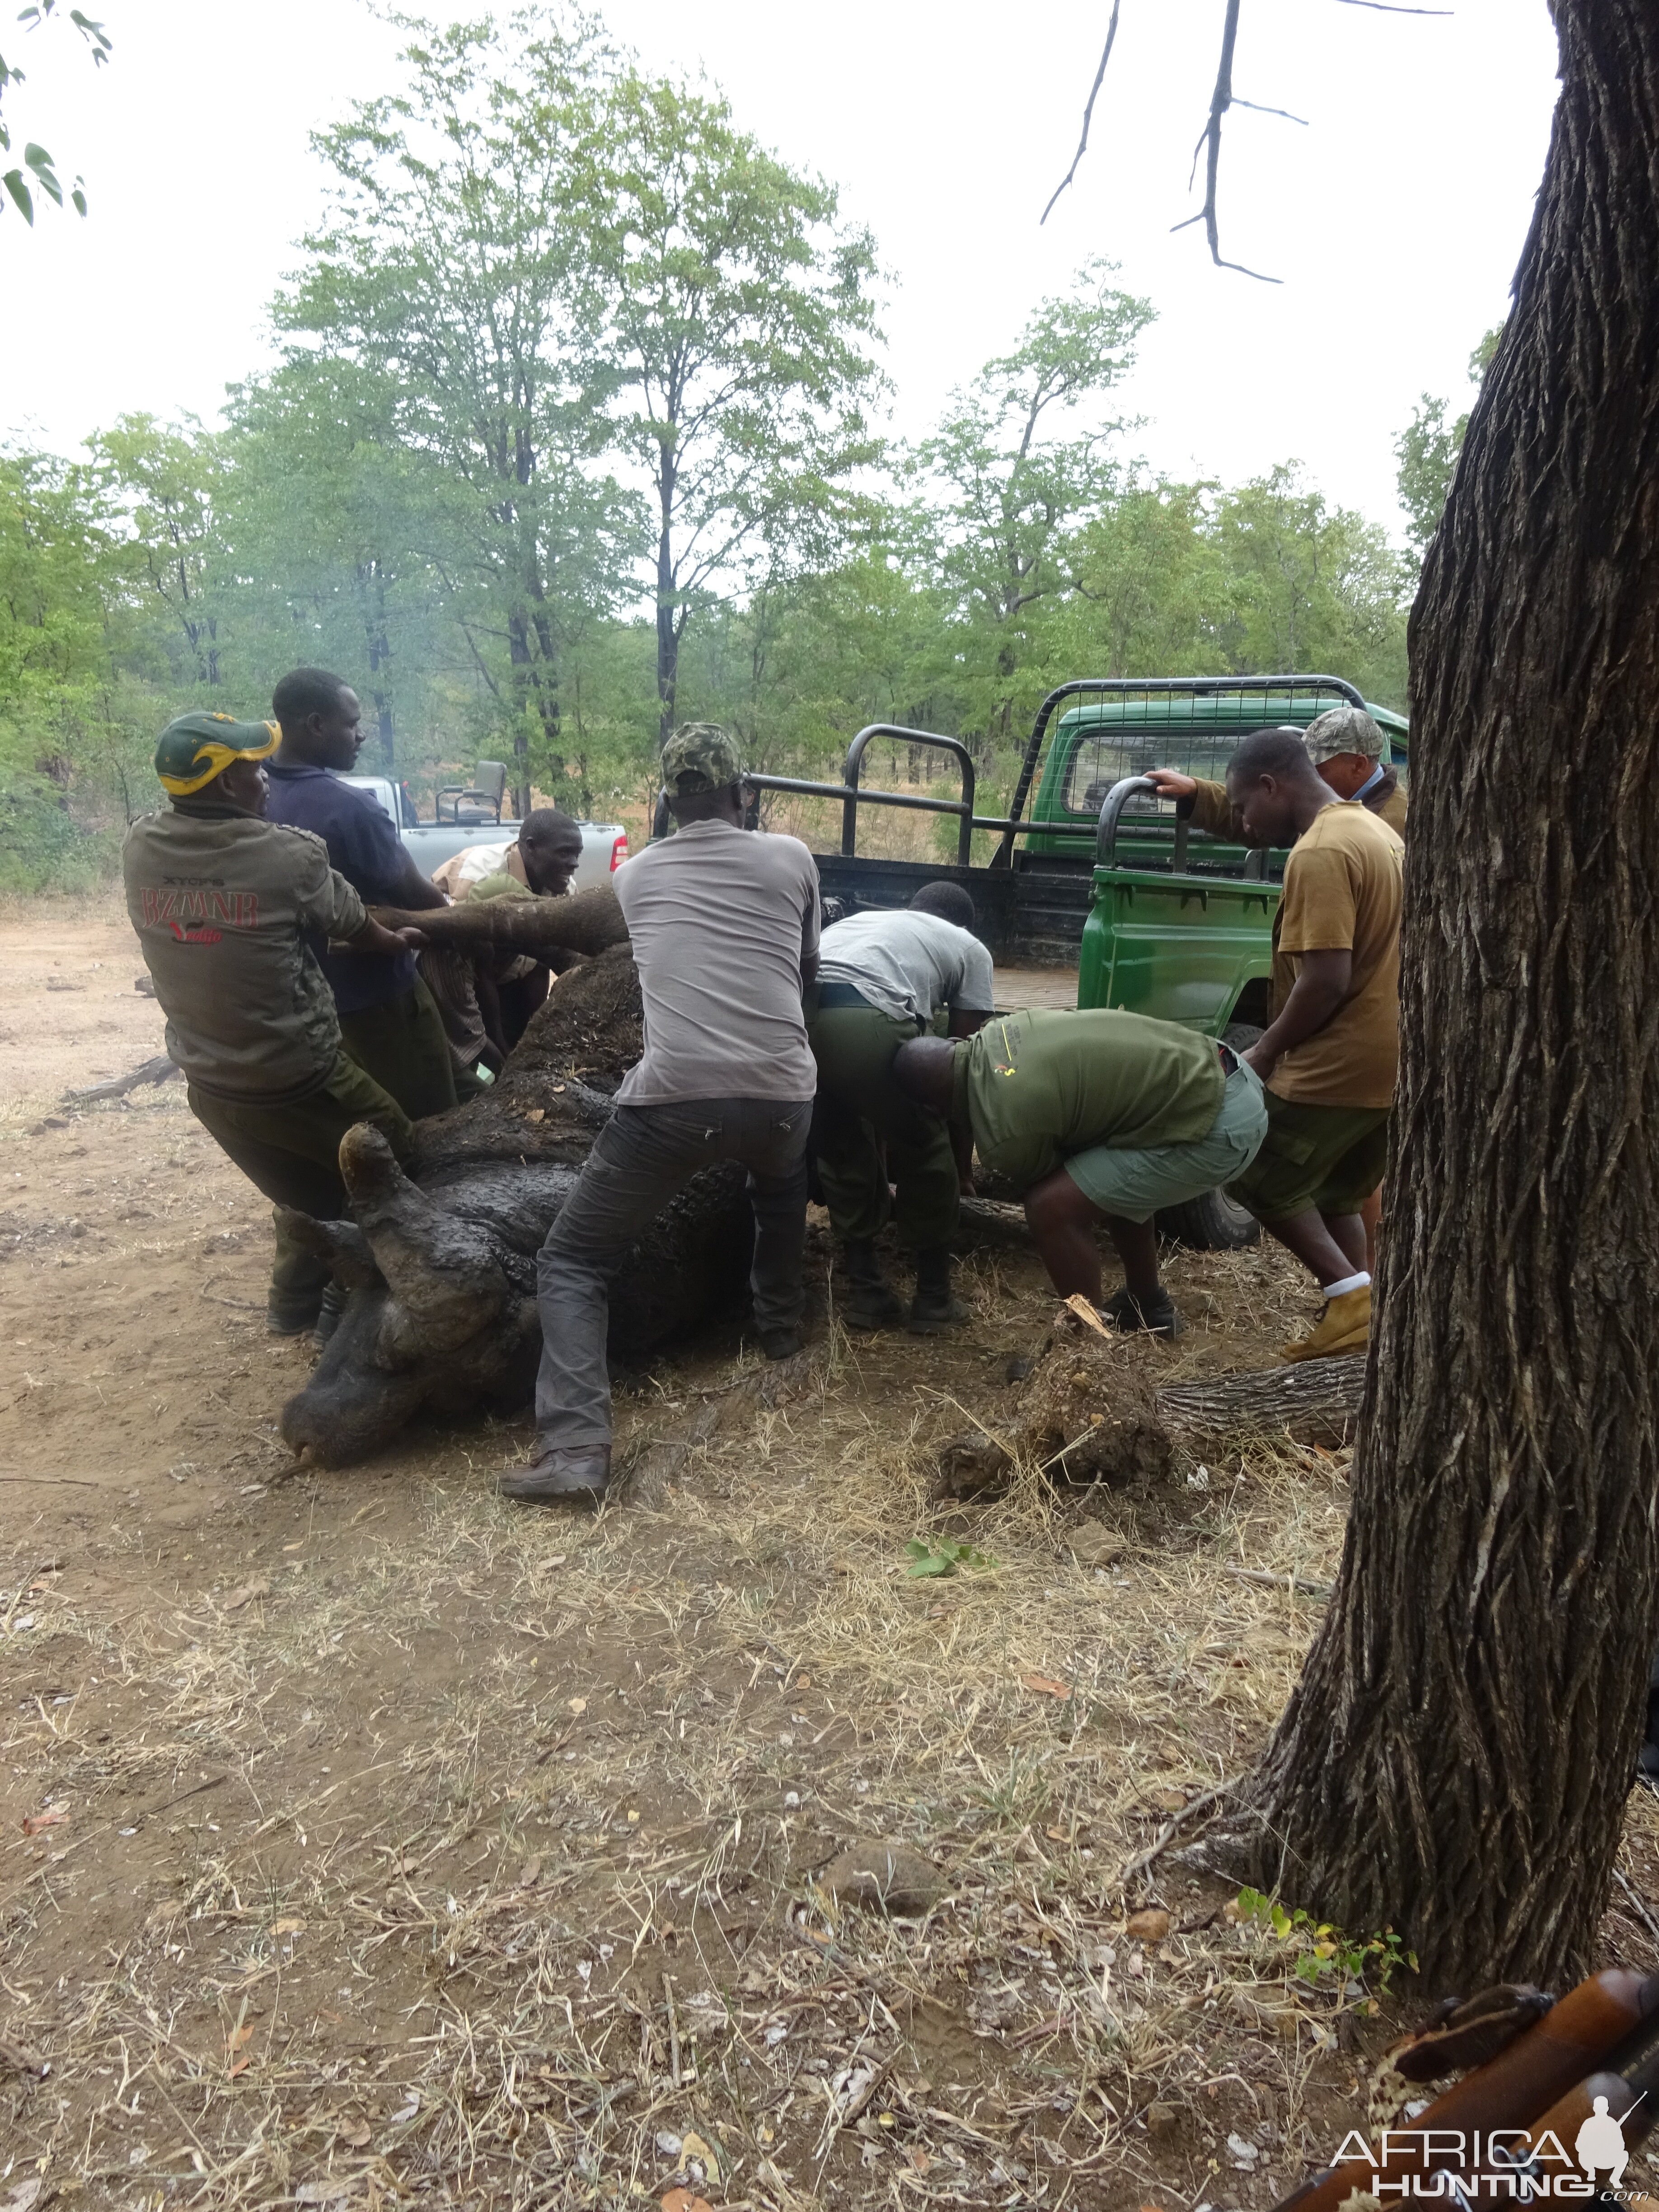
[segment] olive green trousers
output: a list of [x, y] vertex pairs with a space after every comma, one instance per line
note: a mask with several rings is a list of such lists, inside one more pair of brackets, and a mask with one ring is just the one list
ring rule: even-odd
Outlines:
[[[811, 1139], [819, 1178], [836, 1238], [846, 1243], [872, 1240], [893, 1215], [901, 1241], [913, 1251], [948, 1245], [958, 1224], [958, 1172], [945, 1120], [912, 1101], [892, 1079], [892, 1062], [900, 1047], [920, 1033], [916, 1023], [890, 1017], [872, 1006], [839, 1006], [819, 1009], [808, 1018], [808, 1035], [819, 1073]], [[890, 1203], [890, 1182], [896, 1187], [896, 1204]]]
[[[228, 1100], [187, 1085], [190, 1109], [222, 1149], [274, 1206], [291, 1207], [322, 1221], [350, 1218], [348, 1200], [338, 1163], [339, 1145], [349, 1127], [367, 1121], [380, 1128], [400, 1159], [408, 1158], [413, 1144], [413, 1125], [401, 1106], [349, 1056], [342, 1051], [321, 1088], [289, 1104]], [[296, 1332], [314, 1320], [330, 1272], [327, 1262], [301, 1249], [277, 1230], [268, 1304], [273, 1326]]]

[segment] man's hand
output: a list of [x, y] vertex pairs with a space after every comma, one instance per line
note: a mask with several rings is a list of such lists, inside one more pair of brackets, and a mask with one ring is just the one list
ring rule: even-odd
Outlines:
[[1250, 1067], [1265, 1085], [1278, 1063], [1279, 1054], [1266, 1048], [1267, 1042], [1265, 1034], [1263, 1038], [1238, 1055], [1241, 1060]]
[[1147, 779], [1154, 784], [1161, 796], [1175, 799], [1193, 796], [1197, 788], [1197, 780], [1189, 775], [1170, 769], [1153, 768], [1146, 771]]
[[406, 927], [394, 931], [386, 928], [371, 916], [365, 922], [362, 929], [347, 941], [352, 951], [386, 957], [397, 957], [407, 951], [419, 951], [425, 946], [427, 940], [419, 928]]

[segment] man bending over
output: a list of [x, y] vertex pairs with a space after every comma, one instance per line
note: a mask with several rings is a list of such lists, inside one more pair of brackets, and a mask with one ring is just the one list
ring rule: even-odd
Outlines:
[[[970, 1036], [991, 1018], [994, 973], [989, 951], [971, 933], [975, 910], [966, 890], [948, 881], [919, 889], [907, 909], [869, 911], [835, 924], [823, 932], [818, 981], [808, 1027], [819, 1079], [812, 1136], [821, 1184], [848, 1285], [842, 1310], [848, 1328], [872, 1331], [903, 1323], [917, 1334], [936, 1333], [968, 1318], [950, 1289], [951, 1243], [957, 1228], [961, 1176], [947, 1122], [894, 1084], [891, 1066], [902, 1044], [931, 1029], [938, 1010], [947, 1009], [951, 1036]], [[898, 1238], [915, 1255], [917, 1283], [908, 1313], [883, 1275], [874, 1242], [889, 1219], [890, 1182], [896, 1186]]]
[[[1249, 1166], [1267, 1127], [1260, 1080], [1228, 1048], [1188, 1029], [1120, 1011], [1030, 1011], [996, 1018], [966, 1043], [926, 1037], [902, 1045], [894, 1060], [894, 1079], [915, 1100], [969, 1125], [983, 1166], [1008, 1178], [1024, 1199], [1027, 1219], [1054, 1287], [1063, 1297], [1084, 1294], [1119, 1328], [1176, 1335], [1184, 1324], [1159, 1279], [1155, 1214], [1226, 1183]], [[1097, 1229], [1106, 1227], [1124, 1268], [1125, 1287], [1103, 1305]]]

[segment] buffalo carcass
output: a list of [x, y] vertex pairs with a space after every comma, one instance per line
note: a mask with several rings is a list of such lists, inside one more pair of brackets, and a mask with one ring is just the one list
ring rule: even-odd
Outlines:
[[[290, 1446], [332, 1464], [359, 1457], [386, 1442], [420, 1408], [451, 1414], [520, 1407], [531, 1395], [541, 1337], [534, 1300], [536, 1254], [611, 1109], [611, 1095], [641, 1051], [641, 1015], [637, 979], [618, 905], [608, 890], [554, 900], [504, 900], [381, 920], [419, 925], [434, 942], [538, 951], [557, 946], [593, 956], [561, 977], [489, 1093], [417, 1126], [418, 1149], [405, 1174], [380, 1133], [363, 1124], [349, 1133], [340, 1155], [354, 1220], [325, 1224], [289, 1213], [289, 1231], [331, 1264], [349, 1294], [344, 1314], [306, 1386], [283, 1407], [281, 1431]], [[612, 1291], [611, 1346], [615, 1358], [637, 1358], [741, 1300], [754, 1232], [740, 1169], [728, 1165], [700, 1174], [639, 1242]]]

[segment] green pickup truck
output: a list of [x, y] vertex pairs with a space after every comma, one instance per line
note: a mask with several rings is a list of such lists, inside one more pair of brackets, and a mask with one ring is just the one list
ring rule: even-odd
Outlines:
[[[817, 856], [823, 893], [848, 909], [903, 906], [921, 883], [944, 876], [963, 883], [976, 903], [979, 933], [1002, 964], [1078, 967], [1079, 1007], [1120, 1007], [1171, 1020], [1243, 1045], [1266, 1020], [1273, 927], [1285, 855], [1255, 853], [1189, 831], [1145, 779], [1155, 765], [1220, 781], [1238, 740], [1261, 727], [1306, 724], [1342, 703], [1364, 706], [1383, 729], [1395, 766], [1407, 766], [1408, 726], [1402, 716], [1369, 702], [1345, 679], [1322, 675], [1082, 680], [1059, 687], [1040, 707], [1006, 816], [977, 812], [975, 763], [961, 740], [890, 726], [872, 726], [852, 741], [840, 786], [757, 775], [756, 787], [836, 799], [843, 807], [841, 851]], [[889, 861], [857, 854], [858, 811], [870, 805], [918, 809], [957, 818], [956, 862]], [[958, 799], [868, 789], [860, 781], [866, 750], [878, 738], [943, 751], [956, 763], [962, 783]], [[1218, 1192], [1159, 1221], [1171, 1233], [1203, 1246], [1238, 1246], [1255, 1237], [1255, 1224]], [[988, 864], [974, 865], [974, 837], [997, 837]]]

